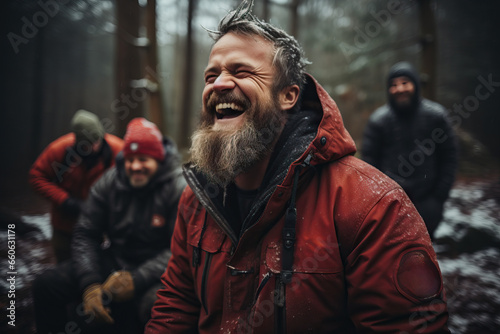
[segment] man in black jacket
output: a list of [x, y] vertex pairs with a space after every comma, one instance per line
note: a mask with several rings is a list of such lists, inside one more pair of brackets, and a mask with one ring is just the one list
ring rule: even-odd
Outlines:
[[[39, 276], [33, 284], [33, 292], [38, 333], [66, 333], [70, 328], [72, 332], [87, 332], [92, 333], [135, 333], [142, 332], [142, 328], [149, 317], [151, 308], [156, 298], [156, 291], [160, 285], [160, 276], [164, 271], [170, 257], [170, 240], [176, 216], [178, 201], [185, 184], [180, 168], [180, 161], [175, 145], [168, 139], [163, 137], [155, 125], [143, 118], [136, 118], [129, 123], [125, 137], [125, 147], [116, 160], [116, 166], [104, 174], [92, 188], [81, 216], [75, 228], [72, 246], [72, 261], [65, 262]], [[67, 315], [68, 310], [71, 316], [69, 322]], [[73, 301], [73, 307], [68, 307]]]
[[443, 106], [420, 96], [420, 82], [417, 73], [410, 63], [401, 62], [396, 64], [391, 68], [387, 79], [388, 103], [376, 110], [371, 116], [365, 129], [362, 144], [362, 158], [392, 178], [401, 185], [415, 205], [426, 225], [432, 239], [434, 232], [442, 218], [444, 203], [454, 182], [457, 165], [457, 146], [454, 132], [446, 116], [446, 112]]

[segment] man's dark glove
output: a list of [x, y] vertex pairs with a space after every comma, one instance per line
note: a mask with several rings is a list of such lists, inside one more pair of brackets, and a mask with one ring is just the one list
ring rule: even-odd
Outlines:
[[73, 217], [77, 217], [80, 213], [83, 205], [83, 201], [80, 200], [73, 197], [69, 197], [67, 200], [62, 203], [61, 207], [64, 212], [65, 213]]

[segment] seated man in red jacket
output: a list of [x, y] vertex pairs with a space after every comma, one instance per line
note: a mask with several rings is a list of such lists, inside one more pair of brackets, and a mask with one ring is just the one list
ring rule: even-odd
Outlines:
[[117, 156], [115, 166], [107, 171], [93, 186], [75, 227], [72, 245], [72, 259], [62, 263], [38, 276], [33, 284], [33, 296], [38, 334], [47, 333], [107, 333], [134, 334], [142, 331], [147, 320], [163, 273], [170, 257], [170, 240], [176, 215], [178, 202], [185, 183], [180, 167], [180, 161], [175, 144], [169, 139], [164, 137], [154, 124], [142, 118], [135, 118], [129, 124], [124, 138], [125, 145], [122, 153]]
[[48, 145], [31, 167], [29, 174], [29, 181], [34, 191], [46, 198], [52, 203], [51, 214], [52, 236], [52, 244], [57, 263], [70, 258], [70, 246], [73, 229], [81, 209], [81, 205], [88, 195], [90, 187], [108, 168], [114, 165], [116, 156], [123, 147], [123, 140], [113, 135], [106, 133], [98, 117], [93, 113], [83, 110], [78, 110], [71, 120], [71, 128], [72, 132], [60, 137]]
[[304, 73], [306, 61], [296, 40], [283, 31], [257, 19], [250, 13], [252, 2], [244, 1], [241, 6], [226, 16], [212, 33], [215, 38], [206, 68], [200, 126], [193, 136], [192, 163], [185, 166], [184, 172], [188, 185], [181, 198], [172, 243], [172, 256], [162, 279], [164, 285], [152, 310], [152, 318], [146, 327], [146, 333], [447, 333], [448, 315], [441, 274], [425, 225], [412, 203], [398, 184], [372, 166], [354, 157], [355, 144], [343, 125], [341, 115], [334, 101], [312, 77]]

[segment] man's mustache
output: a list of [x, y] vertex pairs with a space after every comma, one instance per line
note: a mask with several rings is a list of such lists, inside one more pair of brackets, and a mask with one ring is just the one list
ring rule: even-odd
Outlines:
[[247, 110], [251, 105], [250, 101], [246, 97], [242, 96], [238, 96], [236, 93], [232, 92], [221, 94], [213, 92], [210, 96], [207, 102], [207, 108], [210, 110], [215, 110], [216, 105], [222, 103], [233, 103], [237, 104]]

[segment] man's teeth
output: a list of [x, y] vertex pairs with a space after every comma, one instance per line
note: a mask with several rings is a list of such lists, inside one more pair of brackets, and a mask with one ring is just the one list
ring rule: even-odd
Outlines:
[[220, 103], [216, 105], [216, 111], [218, 112], [223, 109], [231, 109], [237, 111], [243, 111], [241, 107], [240, 107], [234, 103]]

